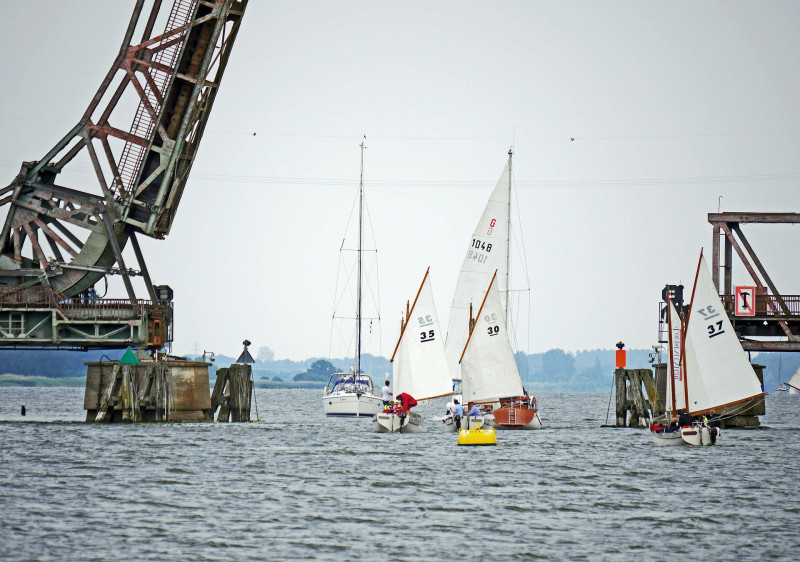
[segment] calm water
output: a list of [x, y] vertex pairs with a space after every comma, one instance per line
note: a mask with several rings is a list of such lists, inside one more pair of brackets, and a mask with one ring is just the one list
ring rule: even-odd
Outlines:
[[[443, 405], [425, 406], [426, 432], [415, 435], [373, 434], [366, 420], [325, 419], [317, 391], [257, 390], [258, 410], [267, 423], [105, 426], [83, 424], [82, 388], [0, 388], [0, 556], [12, 559], [364, 559], [632, 559], [797, 559], [800, 500], [795, 479], [800, 460], [800, 396], [769, 396], [763, 430], [724, 430], [716, 448], [655, 448], [642, 430], [600, 428], [606, 417], [608, 394], [542, 394], [539, 398], [546, 430], [529, 432], [498, 432], [499, 447], [457, 448], [455, 434], [445, 434], [431, 418], [442, 414]], [[22, 422], [18, 409], [24, 402], [29, 412]]]

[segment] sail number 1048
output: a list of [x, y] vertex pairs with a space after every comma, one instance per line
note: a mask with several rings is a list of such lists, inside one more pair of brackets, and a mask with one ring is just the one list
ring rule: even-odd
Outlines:
[[472, 239], [471, 249], [469, 249], [467, 258], [475, 260], [479, 263], [485, 263], [489, 255], [486, 255], [492, 251], [492, 244], [478, 239]]

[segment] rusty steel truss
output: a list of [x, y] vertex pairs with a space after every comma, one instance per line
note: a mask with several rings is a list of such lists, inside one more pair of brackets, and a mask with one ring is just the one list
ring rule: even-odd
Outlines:
[[[713, 260], [712, 271], [713, 279], [744, 349], [750, 351], [800, 351], [800, 295], [785, 295], [780, 293], [742, 231], [741, 225], [749, 223], [764, 224], [800, 224], [800, 213], [708, 213], [708, 219], [713, 228]], [[734, 315], [733, 258], [734, 251], [749, 274], [756, 289], [755, 298], [755, 317], [743, 317]], [[787, 248], [786, 259], [797, 260], [794, 252], [798, 248]], [[723, 252], [719, 247], [724, 240]], [[720, 280], [720, 269], [724, 274]]]
[[[18, 176], [6, 187], [0, 189], [0, 210], [7, 213], [0, 235], [0, 347], [38, 346], [113, 347], [132, 345], [154, 348], [172, 340], [172, 305], [169, 287], [156, 288], [151, 281], [136, 237], [137, 233], [162, 240], [169, 232], [247, 5], [247, 0], [175, 0], [170, 7], [160, 0], [137, 0], [121, 47], [107, 75], [79, 122], [41, 159], [23, 163]], [[121, 275], [129, 298], [104, 305], [92, 289], [106, 275]], [[86, 184], [66, 186], [56, 183], [60, 173], [81, 160], [90, 164], [95, 179]], [[137, 299], [130, 279], [140, 274], [149, 293], [150, 301]], [[129, 240], [140, 269], [127, 268], [122, 253]], [[152, 32], [163, 24], [163, 33]]]

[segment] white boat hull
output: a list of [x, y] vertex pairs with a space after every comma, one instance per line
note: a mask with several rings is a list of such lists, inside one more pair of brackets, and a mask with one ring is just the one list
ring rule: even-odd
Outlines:
[[716, 440], [711, 434], [710, 428], [706, 426], [694, 426], [692, 427], [687, 427], [681, 428], [681, 435], [683, 440], [690, 445], [695, 446], [707, 446], [714, 445]]
[[452, 432], [454, 433], [458, 431], [456, 426], [454, 416], [451, 414], [447, 414], [442, 420], [446, 432]]
[[656, 446], [681, 446], [687, 444], [680, 431], [675, 431], [671, 432], [667, 431], [657, 432], [651, 430], [651, 434], [653, 442]]
[[414, 412], [412, 412], [403, 419], [399, 414], [381, 412], [372, 417], [373, 431], [379, 433], [392, 433], [396, 432], [405, 433], [418, 433], [422, 431], [423, 416]]
[[326, 416], [352, 417], [372, 417], [383, 409], [383, 403], [380, 397], [368, 394], [363, 394], [359, 396], [355, 393], [346, 392], [323, 395], [323, 408]]

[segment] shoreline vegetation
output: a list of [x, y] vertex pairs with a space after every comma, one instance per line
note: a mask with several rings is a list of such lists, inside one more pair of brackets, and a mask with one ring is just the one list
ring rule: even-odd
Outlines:
[[[608, 392], [613, 378], [615, 349], [604, 349], [569, 352], [557, 348], [543, 353], [529, 354], [518, 352], [516, 356], [525, 389], [535, 392]], [[51, 386], [84, 386], [86, 378], [86, 362], [120, 359], [123, 351], [9, 350], [0, 350], [0, 386]], [[269, 348], [261, 348], [252, 367], [255, 387], [261, 389], [323, 389], [331, 373], [338, 371], [350, 371], [352, 359], [333, 359], [311, 358], [299, 361], [277, 360]], [[800, 354], [772, 352], [752, 355], [752, 362], [764, 365], [764, 390], [771, 394], [780, 382], [788, 380], [800, 366]], [[364, 354], [362, 358], [362, 370], [370, 374], [377, 388], [387, 378], [391, 379], [392, 365], [385, 357]], [[627, 350], [627, 364], [628, 368], [649, 368], [651, 350]], [[210, 385], [214, 384], [217, 369], [227, 367], [235, 362], [235, 358], [218, 354], [209, 369]], [[189, 354], [186, 359], [197, 361], [203, 360], [200, 356]], [[662, 353], [661, 359], [665, 362], [666, 356]]]

